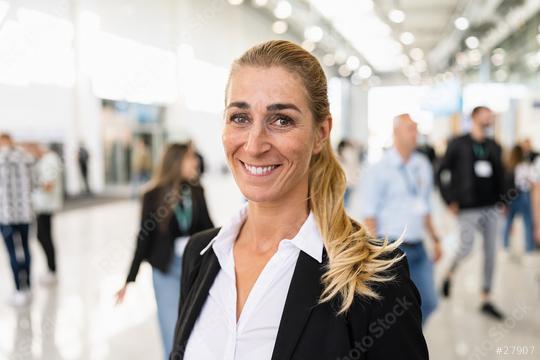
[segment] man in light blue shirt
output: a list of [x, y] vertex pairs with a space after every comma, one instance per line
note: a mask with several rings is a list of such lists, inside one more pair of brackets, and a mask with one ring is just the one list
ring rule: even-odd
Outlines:
[[415, 152], [418, 133], [416, 124], [408, 114], [401, 114], [394, 119], [394, 146], [384, 154], [381, 160], [370, 167], [363, 180], [361, 191], [361, 217], [371, 233], [382, 238], [387, 238], [392, 241], [402, 238], [403, 242], [400, 247], [406, 255], [409, 263], [411, 277], [420, 292], [422, 303], [422, 315], [424, 323], [436, 307], [437, 299], [433, 277], [433, 264], [424, 247], [423, 242], [426, 230], [434, 242], [434, 260], [437, 261], [441, 255], [441, 249], [439, 240], [434, 230], [431, 219], [431, 195], [433, 187], [433, 173], [431, 165], [425, 156], [419, 153]]

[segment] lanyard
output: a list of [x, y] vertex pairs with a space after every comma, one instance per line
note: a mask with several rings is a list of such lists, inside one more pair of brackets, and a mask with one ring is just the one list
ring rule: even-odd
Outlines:
[[409, 173], [406, 168], [405, 164], [401, 164], [399, 168], [406, 185], [408, 192], [415, 197], [418, 195], [419, 191], [417, 184], [415, 184], [414, 180], [410, 178]]
[[186, 233], [189, 229], [191, 225], [192, 219], [192, 201], [191, 190], [189, 186], [185, 185], [182, 188], [181, 196], [181, 200], [174, 209], [176, 218], [180, 229], [182, 233]]
[[488, 157], [488, 153], [487, 151], [482, 144], [477, 143], [473, 143], [473, 151], [477, 159], [485, 159]]

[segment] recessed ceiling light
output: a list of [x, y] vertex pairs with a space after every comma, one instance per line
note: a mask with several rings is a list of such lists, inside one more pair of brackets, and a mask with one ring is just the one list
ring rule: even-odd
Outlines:
[[504, 64], [505, 60], [506, 54], [505, 50], [501, 48], [498, 48], [494, 50], [491, 56], [491, 61], [494, 66], [500, 66]]
[[285, 19], [291, 16], [292, 12], [292, 8], [291, 4], [287, 1], [283, 0], [278, 2], [274, 10], [274, 14], [276, 18], [281, 19]]
[[329, 54], [331, 53], [327, 54], [323, 57], [323, 62], [326, 66], [330, 67], [335, 65], [335, 63], [336, 63], [334, 54]]
[[346, 65], [352, 70], [356, 70], [360, 65], [360, 61], [357, 56], [351, 55], [353, 56], [349, 56], [346, 62]]
[[400, 36], [400, 41], [405, 45], [411, 45], [413, 42], [414, 44], [415, 39], [414, 35], [410, 32], [403, 32]]
[[269, 0], [252, 0], [253, 5], [257, 7], [262, 7], [267, 5], [268, 1]]
[[467, 55], [468, 55], [469, 64], [473, 66], [477, 66], [481, 64], [482, 60], [482, 53], [477, 49], [473, 49], [475, 50], [470, 50]]
[[388, 18], [393, 22], [398, 24], [403, 22], [405, 19], [405, 13], [402, 11], [398, 9], [391, 9], [388, 14]]
[[459, 18], [455, 19], [454, 24], [457, 29], [462, 31], [467, 29], [468, 28], [470, 24], [468, 19], [464, 17], [457, 17]]
[[361, 85], [363, 79], [359, 76], [357, 72], [355, 72], [351, 77], [351, 83], [354, 85]]
[[278, 20], [273, 23], [272, 28], [273, 32], [277, 34], [282, 34], [288, 31], [288, 25], [285, 21], [281, 20]]
[[479, 45], [479, 40], [477, 37], [473, 36], [470, 36], [466, 38], [465, 42], [466, 46], [470, 49], [476, 49]]
[[346, 64], [344, 64], [340, 66], [338, 70], [339, 75], [341, 75], [343, 77], [348, 77], [351, 73], [352, 72]]
[[243, 0], [228, 0], [228, 2], [232, 5], [241, 5], [243, 2]]
[[367, 65], [362, 65], [358, 70], [358, 75], [363, 79], [368, 79], [372, 74], [373, 73], [371, 67]]
[[306, 28], [304, 32], [304, 35], [307, 40], [314, 42], [318, 42], [322, 39], [324, 34], [322, 29], [318, 26], [311, 26], [307, 28]]

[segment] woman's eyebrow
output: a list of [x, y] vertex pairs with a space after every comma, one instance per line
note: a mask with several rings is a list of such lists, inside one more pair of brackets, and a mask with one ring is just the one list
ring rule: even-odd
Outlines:
[[[271, 112], [290, 109], [294, 110], [300, 113], [302, 113], [302, 111], [295, 105], [291, 103], [276, 103], [267, 106], [267, 111]], [[242, 109], [250, 109], [250, 105], [246, 102], [242, 101], [234, 101], [236, 102], [231, 102], [227, 107], [227, 109], [234, 107]]]
[[248, 103], [243, 101], [238, 101], [234, 102], [231, 102], [227, 107], [227, 109], [234, 107], [242, 109], [249, 109], [250, 107]]
[[290, 109], [294, 110], [300, 113], [302, 113], [300, 109], [295, 105], [291, 103], [278, 103], [274, 104], [267, 106], [267, 111], [271, 111], [269, 112], [276, 111]]

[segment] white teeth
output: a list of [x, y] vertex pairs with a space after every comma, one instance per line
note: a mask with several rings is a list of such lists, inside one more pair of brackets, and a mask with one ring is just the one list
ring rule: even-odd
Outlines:
[[244, 163], [245, 168], [252, 174], [255, 175], [261, 175], [265, 174], [270, 171], [274, 169], [275, 169], [276, 165], [264, 167], [257, 167], [248, 165]]

